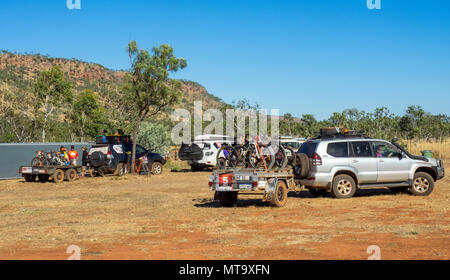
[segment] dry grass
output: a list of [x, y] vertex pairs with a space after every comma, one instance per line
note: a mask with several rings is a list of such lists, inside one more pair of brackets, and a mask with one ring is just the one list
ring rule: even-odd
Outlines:
[[66, 259], [66, 247], [72, 244], [80, 246], [83, 259], [277, 259], [340, 259], [344, 258], [365, 259], [367, 246], [374, 244], [381, 246], [383, 258], [389, 259], [445, 259], [450, 257], [450, 208], [449, 204], [450, 178], [438, 182], [432, 195], [428, 197], [415, 197], [407, 194], [393, 195], [388, 190], [362, 191], [350, 200], [337, 200], [329, 198], [312, 198], [305, 190], [299, 194], [292, 193], [285, 208], [269, 208], [254, 196], [241, 197], [236, 208], [223, 208], [212, 199], [212, 195], [207, 186], [209, 172], [166, 172], [162, 175], [149, 178], [136, 176], [96, 178], [85, 179], [59, 185], [53, 184], [25, 183], [21, 181], [0, 181], [0, 259]]
[[413, 154], [421, 155], [421, 151], [428, 150], [434, 151], [433, 152], [433, 156], [436, 158], [446, 159], [450, 159], [450, 139], [446, 139], [446, 140], [442, 142], [438, 141], [434, 142], [428, 141], [410, 141], [406, 142], [407, 144], [408, 151]]

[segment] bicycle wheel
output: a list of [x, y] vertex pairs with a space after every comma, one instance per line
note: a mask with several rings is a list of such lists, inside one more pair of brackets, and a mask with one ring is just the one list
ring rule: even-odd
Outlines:
[[267, 170], [271, 170], [275, 163], [275, 159], [273, 151], [271, 154], [269, 147], [271, 146], [265, 148], [261, 148], [261, 153], [259, 153], [259, 152], [255, 145], [251, 145], [248, 152], [248, 159], [247, 159], [251, 167], [257, 169], [267, 168]]
[[217, 162], [219, 166], [217, 167], [221, 168], [230, 167], [235, 167], [238, 165], [239, 161], [239, 156], [235, 149], [230, 145], [225, 145], [220, 148], [217, 154], [216, 162]]
[[288, 159], [288, 165], [293, 166], [297, 165], [296, 164], [296, 154], [293, 149], [289, 147], [285, 147], [286, 156]]
[[246, 147], [245, 147], [242, 145], [237, 145], [233, 147], [237, 155], [237, 164], [236, 166], [245, 168], [246, 166], [247, 168], [247, 159], [245, 155], [246, 155]]
[[288, 163], [288, 159], [286, 153], [286, 151], [282, 145], [280, 145], [278, 146], [278, 150], [275, 154], [274, 159], [275, 157], [275, 162], [274, 167], [275, 167], [279, 170], [285, 169]]
[[31, 166], [42, 166], [42, 163], [40, 158], [36, 157], [31, 161]]

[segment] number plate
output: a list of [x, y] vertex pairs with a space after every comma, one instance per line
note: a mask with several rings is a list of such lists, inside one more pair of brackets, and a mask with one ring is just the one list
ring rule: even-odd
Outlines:
[[239, 188], [242, 189], [252, 189], [252, 184], [239, 184]]
[[32, 172], [32, 168], [30, 167], [23, 167], [22, 169], [22, 173], [25, 174], [33, 173]]

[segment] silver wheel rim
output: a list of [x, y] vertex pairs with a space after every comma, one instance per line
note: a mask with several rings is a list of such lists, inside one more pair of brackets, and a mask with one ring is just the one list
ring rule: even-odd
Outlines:
[[346, 179], [345, 179], [338, 181], [337, 188], [338, 192], [343, 195], [347, 195], [351, 193], [352, 189], [352, 185], [350, 181]]
[[414, 183], [413, 186], [416, 191], [420, 193], [422, 193], [426, 192], [429, 188], [429, 182], [426, 178], [422, 177], [421, 177], [414, 179]]
[[161, 170], [161, 166], [157, 164], [157, 165], [154, 166], [154, 174], [160, 174]]

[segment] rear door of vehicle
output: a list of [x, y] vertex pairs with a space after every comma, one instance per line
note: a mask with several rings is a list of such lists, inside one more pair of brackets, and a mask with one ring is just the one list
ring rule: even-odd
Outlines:
[[404, 182], [408, 181], [411, 164], [407, 158], [403, 158], [400, 150], [393, 145], [386, 142], [376, 141], [371, 142], [374, 153], [375, 152], [377, 163], [377, 169], [378, 173], [377, 180], [378, 183], [399, 182]]
[[370, 141], [350, 141], [350, 158], [349, 165], [357, 170], [358, 183], [377, 183], [377, 161], [374, 155], [371, 145]]
[[323, 166], [327, 168], [327, 169], [323, 171], [330, 172], [332, 168], [337, 167], [341, 167], [345, 168], [349, 166], [349, 143], [340, 141], [341, 142], [334, 142], [328, 143], [326, 153], [322, 155], [323, 162], [324, 162]]

